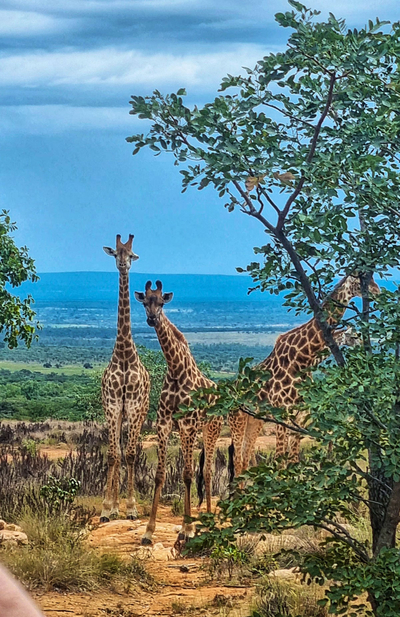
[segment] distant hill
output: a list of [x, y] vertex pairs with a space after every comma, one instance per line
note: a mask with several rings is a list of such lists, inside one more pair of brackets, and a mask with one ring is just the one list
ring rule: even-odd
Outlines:
[[[247, 296], [248, 288], [253, 284], [249, 276], [231, 275], [198, 275], [176, 274], [160, 275], [131, 272], [130, 281], [131, 291], [143, 291], [146, 281], [153, 280], [153, 287], [157, 278], [162, 281], [164, 290], [174, 292], [174, 302], [205, 302], [266, 301], [267, 297], [269, 302], [276, 300], [281, 303], [276, 297], [256, 291]], [[36, 283], [24, 283], [18, 291], [21, 296], [30, 293], [37, 302], [116, 302], [118, 293], [118, 271], [114, 272], [79, 272], [45, 273], [39, 274], [40, 280]]]
[[[165, 274], [161, 275], [132, 272], [130, 278], [131, 291], [143, 291], [146, 281], [151, 280], [154, 286], [157, 279], [162, 281], [164, 290], [174, 292], [174, 303], [223, 302], [261, 302], [271, 304], [282, 304], [282, 297], [256, 291], [248, 295], [248, 288], [254, 284], [249, 276], [232, 275]], [[56, 302], [116, 302], [118, 295], [118, 271], [113, 272], [79, 272], [45, 273], [40, 274], [40, 279], [36, 284], [26, 283], [16, 290], [22, 296], [30, 293], [37, 302], [51, 303]], [[395, 281], [378, 281], [380, 285], [394, 290]]]

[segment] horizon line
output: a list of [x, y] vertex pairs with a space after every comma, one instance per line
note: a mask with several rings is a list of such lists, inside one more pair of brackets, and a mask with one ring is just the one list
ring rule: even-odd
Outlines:
[[[250, 276], [246, 273], [234, 273], [230, 274], [220, 273], [183, 273], [149, 272], [139, 272], [133, 271], [129, 274], [151, 275], [168, 276], [224, 276], [243, 277], [243, 275]], [[97, 273], [106, 274], [113, 273], [118, 274], [118, 270], [116, 269], [114, 270], [84, 270], [62, 271], [45, 271], [37, 272], [38, 276], [45, 274], [88, 274]]]

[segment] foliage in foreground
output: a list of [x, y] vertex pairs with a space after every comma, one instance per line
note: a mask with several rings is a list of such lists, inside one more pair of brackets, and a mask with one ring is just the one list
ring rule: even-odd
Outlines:
[[[165, 96], [156, 90], [150, 97], [133, 96], [131, 113], [151, 122], [149, 133], [130, 136], [135, 153], [148, 146], [156, 153], [171, 152], [177, 166], [181, 166], [183, 191], [191, 186], [215, 188], [229, 212], [238, 211], [261, 224], [266, 233], [266, 245], [254, 249], [258, 259], [246, 267], [256, 287], [274, 294], [284, 293], [285, 305], [299, 313], [305, 310], [311, 313], [337, 364], [322, 367], [314, 381], [308, 380], [303, 389], [304, 408], [281, 410], [261, 406], [252, 387], [244, 395], [246, 412], [287, 427], [295, 434], [310, 435], [317, 445], [299, 465], [283, 460], [247, 473], [250, 485], [221, 506], [221, 527], [209, 518], [202, 519], [211, 529], [209, 537], [227, 549], [238, 531], [278, 531], [303, 525], [325, 529], [332, 537], [323, 556], [305, 563], [302, 568], [319, 581], [333, 581], [327, 592], [331, 612], [364, 611], [353, 599], [366, 593], [374, 616], [394, 617], [400, 613], [400, 560], [395, 541], [400, 509], [400, 320], [399, 291], [383, 291], [380, 297], [370, 297], [369, 288], [374, 275], [389, 277], [392, 269], [400, 267], [400, 63], [400, 21], [387, 28], [378, 19], [360, 30], [347, 30], [344, 21], [331, 15], [326, 22], [319, 22], [316, 13], [295, 0], [288, 0], [293, 10], [275, 15], [279, 25], [292, 30], [285, 51], [265, 56], [243, 76], [228, 75], [222, 81], [219, 97], [204, 106], [190, 108], [184, 104], [185, 89]], [[332, 295], [335, 279], [352, 275], [360, 280], [361, 303], [351, 302], [347, 314]], [[333, 329], [351, 321], [362, 337], [363, 345], [347, 354], [334, 342]], [[360, 541], [346, 526], [361, 504], [368, 506], [372, 542]], [[221, 397], [232, 395], [222, 411], [238, 409], [238, 393], [225, 382]]]
[[15, 288], [28, 280], [34, 282], [38, 280], [33, 259], [29, 256], [27, 247], [18, 248], [10, 234], [16, 230], [16, 225], [11, 220], [8, 211], [2, 210], [0, 214], [0, 332], [4, 332], [4, 340], [10, 348], [15, 348], [20, 340], [29, 347], [35, 335], [35, 329], [39, 325], [34, 323], [35, 313], [31, 306], [33, 299], [29, 294], [26, 299], [21, 299], [9, 291], [9, 287]]

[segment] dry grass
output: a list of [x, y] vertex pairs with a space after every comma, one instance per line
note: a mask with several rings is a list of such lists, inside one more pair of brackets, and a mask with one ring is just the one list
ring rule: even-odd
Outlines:
[[128, 592], [132, 583], [144, 586], [154, 583], [141, 561], [134, 558], [127, 564], [118, 555], [110, 554], [99, 555], [94, 550], [89, 550], [85, 542], [87, 528], [63, 513], [47, 514], [28, 511], [19, 522], [29, 539], [29, 545], [15, 549], [4, 549], [0, 551], [0, 559], [28, 589], [42, 588], [47, 591], [53, 590], [76, 591], [95, 590], [101, 587], [118, 586]]
[[328, 609], [319, 605], [317, 601], [324, 597], [324, 590], [320, 587], [316, 585], [305, 586], [299, 585], [295, 585], [291, 582], [283, 581], [271, 578], [267, 579], [259, 590], [259, 594], [256, 600], [251, 617], [328, 617]]

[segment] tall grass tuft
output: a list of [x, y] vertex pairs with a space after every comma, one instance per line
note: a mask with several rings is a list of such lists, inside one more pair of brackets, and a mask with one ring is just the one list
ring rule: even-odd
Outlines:
[[255, 604], [251, 617], [328, 617], [328, 611], [327, 607], [318, 605], [318, 600], [322, 598], [324, 594], [323, 590], [318, 586], [314, 585], [306, 586], [295, 585], [287, 581], [283, 581], [269, 576], [259, 590], [259, 596]]

